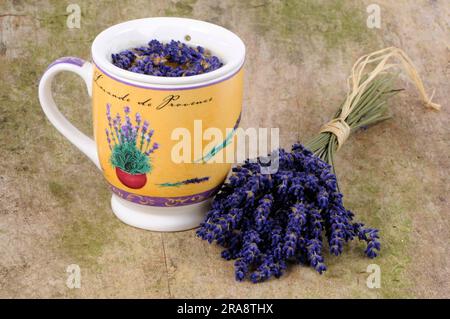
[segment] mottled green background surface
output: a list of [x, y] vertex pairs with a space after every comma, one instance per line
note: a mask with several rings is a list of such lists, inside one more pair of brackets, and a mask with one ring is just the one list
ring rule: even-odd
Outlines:
[[[398, 1], [378, 0], [381, 10], [381, 29], [366, 28], [366, 7], [373, 1], [266, 1], [262, 0], [242, 1], [131, 1], [2, 1], [0, 6], [0, 297], [336, 297], [450, 297], [449, 160], [449, 51], [450, 5], [448, 1]], [[391, 101], [393, 119], [351, 137], [339, 153], [336, 165], [346, 205], [356, 213], [358, 219], [380, 229], [383, 244], [381, 256], [373, 261], [363, 257], [363, 245], [353, 241], [341, 257], [327, 256], [328, 272], [321, 276], [311, 269], [300, 266], [292, 268], [280, 279], [257, 285], [234, 282], [232, 263], [219, 258], [220, 249], [196, 239], [193, 231], [162, 234], [139, 230], [124, 225], [113, 216], [109, 205], [110, 193], [99, 171], [49, 124], [41, 111], [37, 97], [38, 82], [47, 65], [56, 58], [69, 55], [90, 59], [90, 44], [100, 31], [115, 23], [136, 18], [167, 15], [197, 18], [222, 25], [238, 33], [247, 45], [245, 96], [242, 126], [280, 127], [281, 145], [287, 147], [298, 139], [306, 141], [328, 120], [345, 95], [345, 80], [356, 58], [375, 49], [393, 45], [403, 48], [413, 59], [428, 88], [436, 88], [435, 100], [444, 106], [440, 113], [429, 111], [422, 106], [411, 84], [402, 80], [396, 85], [407, 89]], [[55, 84], [56, 98], [65, 115], [87, 133], [92, 131], [90, 103], [82, 81], [73, 74], [59, 75]], [[66, 25], [68, 3], [79, 3], [82, 12], [81, 29], [69, 29]], [[381, 266], [381, 289], [368, 289], [366, 267], [373, 262]], [[81, 289], [68, 289], [66, 268], [70, 263], [81, 266]]]

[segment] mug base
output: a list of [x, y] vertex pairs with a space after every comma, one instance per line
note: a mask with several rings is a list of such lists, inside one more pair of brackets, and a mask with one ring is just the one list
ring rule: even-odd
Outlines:
[[210, 208], [211, 198], [202, 202], [184, 206], [172, 207], [160, 207], [141, 205], [125, 200], [114, 194], [113, 193], [111, 201], [112, 210], [117, 217], [126, 224], [139, 228], [152, 231], [167, 232], [184, 231], [198, 227], [205, 217]]

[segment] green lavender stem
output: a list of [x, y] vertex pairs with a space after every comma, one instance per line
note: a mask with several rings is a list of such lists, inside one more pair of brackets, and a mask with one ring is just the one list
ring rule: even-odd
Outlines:
[[[376, 124], [391, 117], [388, 113], [387, 101], [391, 97], [401, 91], [392, 89], [393, 83], [399, 74], [394, 73], [381, 75], [370, 83], [362, 93], [360, 99], [352, 111], [344, 121], [350, 126], [352, 133], [360, 128]], [[333, 133], [327, 132], [321, 132], [304, 145], [317, 156], [334, 167], [333, 164], [334, 155], [338, 147], [338, 142], [336, 137]], [[342, 109], [342, 104], [341, 106], [333, 118], [339, 117]]]

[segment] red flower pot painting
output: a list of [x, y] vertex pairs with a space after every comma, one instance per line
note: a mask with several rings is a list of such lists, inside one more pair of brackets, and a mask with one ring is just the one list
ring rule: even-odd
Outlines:
[[147, 181], [147, 174], [151, 172], [152, 168], [150, 157], [159, 147], [158, 143], [151, 141], [155, 131], [149, 127], [149, 122], [145, 120], [143, 122], [140, 113], [135, 113], [134, 120], [132, 120], [130, 106], [124, 106], [124, 118], [119, 113], [113, 118], [111, 114], [111, 104], [106, 104], [106, 114], [109, 128], [106, 128], [106, 139], [111, 151], [110, 163], [115, 169], [117, 177], [122, 184], [128, 188], [137, 189], [144, 187]]
[[130, 188], [135, 189], [139, 189], [146, 185], [147, 179], [146, 174], [137, 174], [135, 175], [125, 172], [118, 167], [116, 167], [116, 174], [121, 183]]

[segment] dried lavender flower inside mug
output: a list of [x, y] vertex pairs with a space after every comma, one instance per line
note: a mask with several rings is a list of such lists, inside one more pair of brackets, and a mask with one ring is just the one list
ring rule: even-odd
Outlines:
[[[197, 141], [207, 153], [210, 141], [204, 141], [197, 127], [219, 129], [225, 139], [229, 130], [238, 126], [242, 107], [243, 74], [242, 67], [245, 55], [245, 47], [240, 38], [233, 33], [219, 26], [201, 21], [181, 18], [148, 18], [125, 22], [108, 28], [97, 36], [92, 45], [92, 63], [73, 57], [60, 58], [49, 65], [39, 84], [39, 99], [44, 112], [53, 125], [101, 169], [113, 193], [111, 202], [113, 211], [117, 217], [127, 224], [144, 229], [162, 231], [175, 231], [189, 229], [199, 225], [208, 209], [211, 196], [215, 193], [226, 177], [230, 169], [230, 163], [211, 163], [215, 156], [222, 156], [225, 149], [208, 155], [206, 162], [204, 153], [197, 154], [193, 150]], [[52, 97], [51, 86], [54, 76], [61, 71], [70, 71], [82, 76], [92, 100], [94, 128], [94, 141], [74, 126], [60, 113]], [[186, 64], [169, 62], [164, 74], [158, 72], [159, 66], [149, 62], [136, 69], [136, 63], [120, 64], [127, 60], [119, 55], [129, 49], [158, 44], [148, 39], [154, 39], [169, 51], [179, 48], [188, 51], [193, 47], [199, 54], [198, 58], [186, 55], [199, 63], [185, 60]], [[160, 54], [156, 62], [170, 60], [167, 55]], [[179, 150], [180, 143], [189, 146]], [[203, 48], [211, 52], [204, 56]]]
[[157, 76], [173, 77], [190, 76], [211, 72], [224, 65], [219, 58], [213, 55], [207, 50], [201, 46], [193, 47], [179, 41], [172, 40], [168, 43], [162, 43], [156, 39], [152, 39], [147, 45], [125, 50], [121, 52], [111, 55], [113, 64], [121, 68], [132, 72]]

